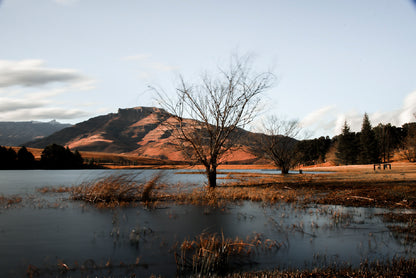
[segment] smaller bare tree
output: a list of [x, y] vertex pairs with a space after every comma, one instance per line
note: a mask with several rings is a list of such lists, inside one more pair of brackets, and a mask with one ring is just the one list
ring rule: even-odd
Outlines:
[[297, 120], [280, 120], [275, 116], [271, 116], [262, 123], [261, 132], [264, 133], [259, 136], [259, 142], [258, 146], [260, 151], [267, 157], [272, 160], [276, 167], [280, 169], [283, 175], [288, 174], [290, 169], [294, 168], [299, 162], [298, 156], [296, 153], [296, 148], [297, 140], [293, 139], [300, 134], [301, 126]]
[[173, 131], [172, 135], [177, 139], [179, 148], [192, 160], [204, 165], [209, 187], [216, 187], [217, 168], [224, 154], [238, 143], [238, 129], [244, 127], [253, 120], [258, 110], [259, 95], [271, 86], [274, 76], [268, 72], [256, 74], [252, 71], [250, 57], [241, 57], [233, 56], [227, 69], [220, 68], [218, 73], [213, 75], [203, 74], [200, 84], [189, 84], [182, 78], [177, 90], [177, 100], [172, 100], [164, 94], [157, 90], [161, 106], [171, 114], [172, 118], [166, 122], [168, 128]]

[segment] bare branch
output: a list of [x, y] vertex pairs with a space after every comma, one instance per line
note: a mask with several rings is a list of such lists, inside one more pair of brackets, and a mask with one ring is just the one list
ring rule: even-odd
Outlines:
[[276, 167], [280, 168], [283, 174], [287, 174], [291, 168], [293, 168], [298, 162], [297, 156], [295, 152], [295, 147], [297, 142], [294, 138], [298, 136], [301, 130], [300, 123], [296, 120], [288, 120], [290, 121], [280, 120], [276, 116], [272, 116], [263, 121], [261, 130], [264, 134], [260, 135], [259, 144], [259, 151], [265, 154], [268, 158], [272, 160]]
[[[187, 84], [182, 76], [177, 91], [177, 100], [173, 101], [164, 95], [162, 91], [156, 90], [160, 99], [159, 103], [166, 110], [173, 115], [172, 119], [175, 123], [171, 123], [170, 127], [175, 129], [175, 135], [180, 142], [181, 150], [191, 150], [193, 158], [205, 166], [210, 186], [215, 187], [216, 183], [210, 177], [210, 173], [216, 177], [216, 167], [220, 164], [222, 156], [236, 144], [234, 136], [239, 128], [243, 128], [253, 120], [259, 108], [260, 94], [269, 88], [274, 80], [274, 75], [268, 72], [259, 74], [253, 73], [251, 66], [251, 58], [247, 56], [242, 57], [232, 56], [231, 61], [227, 69], [219, 68], [219, 73], [211, 75], [205, 73], [201, 78], [200, 84]], [[192, 120], [185, 120], [187, 118]]]

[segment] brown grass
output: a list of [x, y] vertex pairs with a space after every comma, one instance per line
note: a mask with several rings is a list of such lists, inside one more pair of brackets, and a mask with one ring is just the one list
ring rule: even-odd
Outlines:
[[156, 189], [156, 185], [161, 176], [162, 175], [157, 175], [147, 182], [137, 182], [137, 175], [122, 174], [120, 175], [113, 175], [105, 177], [92, 181], [85, 182], [78, 186], [73, 187], [70, 192], [73, 200], [81, 200], [95, 205], [99, 207], [109, 207], [128, 206], [138, 201], [147, 202], [152, 201], [152, 191]]
[[36, 190], [41, 193], [61, 193], [70, 192], [74, 189], [70, 187], [60, 186], [61, 187], [44, 186], [46, 187], [37, 188]]
[[[144, 202], [153, 201], [172, 201], [181, 204], [207, 205], [214, 207], [225, 207], [228, 202], [249, 201], [273, 204], [280, 202], [295, 203], [299, 205], [318, 204], [325, 204], [361, 207], [410, 208], [416, 208], [416, 181], [409, 177], [399, 180], [393, 175], [363, 172], [350, 173], [316, 174], [294, 174], [285, 176], [253, 173], [244, 174], [237, 172], [229, 172], [226, 178], [239, 180], [235, 182], [230, 182], [225, 185], [221, 185], [214, 189], [201, 187], [189, 192], [182, 190], [180, 185], [177, 185], [177, 190], [163, 191], [158, 183], [160, 177], [155, 177], [146, 182], [136, 182], [136, 177], [127, 175], [110, 176], [93, 181], [83, 183], [77, 187], [43, 188], [38, 190], [42, 192], [71, 192], [73, 200], [81, 200], [101, 206], [124, 206], [140, 201]], [[411, 174], [405, 173], [405, 177]]]
[[225, 273], [237, 265], [241, 266], [250, 262], [250, 258], [257, 252], [264, 250], [276, 250], [281, 247], [277, 242], [268, 239], [264, 240], [258, 233], [252, 237], [245, 240], [238, 238], [233, 239], [224, 237], [224, 233], [220, 235], [216, 234], [201, 233], [192, 240], [184, 240], [177, 249], [180, 249], [175, 252], [175, 258], [178, 271], [181, 274], [191, 273], [201, 275], [217, 273]]
[[414, 244], [416, 241], [416, 213], [398, 213], [390, 212], [382, 214], [377, 215], [383, 217], [383, 221], [391, 224], [387, 226], [392, 233], [395, 238], [399, 240], [404, 244], [410, 244], [408, 243]]
[[8, 208], [14, 205], [21, 203], [23, 201], [22, 197], [18, 196], [14, 196], [6, 197], [2, 195], [0, 195], [0, 206], [3, 206], [4, 208]]
[[[415, 277], [416, 269], [416, 259], [409, 259], [400, 258], [389, 261], [362, 262], [358, 268], [354, 268], [347, 266], [337, 266], [325, 268], [316, 268], [312, 270], [289, 270], [283, 271], [279, 270], [236, 273], [225, 275], [220, 277], [234, 278], [259, 278], [278, 277], [293, 278], [316, 277], [322, 278], [343, 277], [358, 277], [362, 278], [375, 277], [382, 278], [399, 277], [406, 278]], [[219, 277], [215, 275], [208, 276], [209, 277]]]

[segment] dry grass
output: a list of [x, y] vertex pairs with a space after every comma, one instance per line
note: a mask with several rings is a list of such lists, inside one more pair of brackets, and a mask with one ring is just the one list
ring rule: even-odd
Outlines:
[[0, 206], [4, 207], [5, 208], [9, 208], [14, 205], [21, 203], [23, 201], [22, 197], [18, 196], [14, 196], [6, 197], [2, 195], [0, 195]]
[[[276, 277], [293, 278], [316, 277], [322, 278], [343, 277], [357, 277], [364, 278], [373, 277], [384, 278], [397, 277], [406, 278], [415, 277], [416, 271], [416, 259], [409, 259], [399, 258], [388, 261], [364, 262], [357, 268], [353, 268], [348, 266], [340, 267], [337, 266], [325, 268], [318, 268], [311, 270], [291, 270], [283, 271], [279, 270], [250, 272], [240, 273], [235, 273], [222, 276], [221, 277], [234, 278], [263, 278]], [[219, 277], [218, 275], [205, 276], [208, 277]]]
[[78, 186], [73, 187], [70, 192], [72, 200], [81, 200], [95, 205], [99, 207], [109, 207], [128, 206], [136, 202], [148, 202], [152, 201], [152, 191], [156, 189], [156, 185], [161, 176], [162, 175], [157, 175], [146, 182], [137, 182], [137, 175], [122, 174], [120, 175], [113, 175], [105, 177], [92, 181], [84, 182]]
[[188, 204], [218, 207], [225, 207], [228, 202], [250, 201], [268, 204], [275, 204], [280, 202], [293, 203], [302, 206], [312, 204], [325, 204], [361, 207], [410, 208], [416, 208], [416, 180], [409, 180], [403, 181], [387, 179], [381, 180], [361, 179], [362, 175], [356, 174], [356, 180], [346, 178], [342, 174], [312, 175], [293, 175], [285, 176], [250, 174], [244, 175], [240, 173], [229, 173], [228, 178], [240, 180], [236, 182], [230, 182], [225, 185], [221, 185], [214, 189], [203, 187], [195, 189], [191, 192], [182, 189], [180, 185], [173, 191], [171, 187], [169, 192], [164, 192], [159, 184], [160, 176], [157, 176], [146, 182], [137, 182], [136, 176], [124, 175], [109, 176], [93, 181], [84, 182], [80, 186], [52, 188], [46, 187], [37, 189], [41, 192], [70, 192], [73, 200], [82, 200], [103, 207], [125, 206], [136, 202], [165, 201], [171, 201], [180, 204]]
[[44, 186], [46, 187], [37, 188], [36, 190], [41, 193], [60, 193], [71, 192], [73, 189], [74, 188], [62, 186], [58, 187]]
[[416, 208], [416, 167], [411, 164], [402, 165], [397, 164], [395, 170], [377, 171], [368, 171], [369, 166], [358, 167], [354, 166], [343, 167], [343, 169], [350, 167], [352, 172], [337, 172], [329, 174], [292, 174], [283, 176], [264, 173], [246, 173], [227, 171], [225, 179], [232, 179], [238, 181], [231, 181], [214, 189], [201, 187], [190, 192], [183, 186], [179, 185], [175, 188], [170, 187], [169, 191], [163, 192], [158, 177], [152, 178], [149, 182], [138, 183], [135, 176], [124, 175], [110, 176], [93, 181], [85, 182], [78, 186], [70, 188], [62, 187], [56, 189], [46, 187], [38, 190], [42, 192], [70, 192], [74, 200], [81, 200], [101, 206], [106, 206], [110, 207], [128, 205], [140, 201], [144, 202], [155, 201], [171, 201], [180, 204], [208, 205], [214, 207], [225, 207], [228, 202], [250, 201], [271, 204], [282, 202], [297, 204], [301, 206], [312, 204], [323, 204], [361, 207], [408, 208]]
[[395, 238], [399, 240], [404, 244], [412, 244], [416, 243], [416, 213], [396, 213], [390, 212], [382, 214], [377, 215], [383, 217], [383, 221], [392, 224], [387, 226], [390, 230]]
[[178, 271], [181, 274], [191, 273], [201, 275], [217, 273], [225, 273], [233, 269], [236, 265], [240, 266], [251, 262], [250, 258], [260, 250], [276, 250], [281, 247], [277, 242], [268, 239], [264, 240], [259, 234], [245, 240], [238, 238], [233, 239], [224, 237], [224, 235], [202, 233], [191, 240], [184, 240], [180, 245], [179, 249], [175, 253], [175, 258]]
[[[55, 265], [48, 267], [39, 267], [29, 264], [26, 270], [26, 277], [100, 277], [136, 277], [135, 270], [139, 268], [148, 268], [148, 265], [140, 262], [140, 258], [137, 256], [135, 263], [124, 263], [126, 262], [115, 263], [110, 260], [104, 263], [98, 263], [91, 259], [88, 259], [82, 263], [75, 262], [72, 264], [66, 263], [62, 260], [58, 259]], [[114, 272], [118, 272], [122, 273], [131, 272], [131, 275], [115, 275]]]

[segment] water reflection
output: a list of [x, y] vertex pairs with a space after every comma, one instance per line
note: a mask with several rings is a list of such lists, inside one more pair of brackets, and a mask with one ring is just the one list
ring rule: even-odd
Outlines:
[[[282, 267], [324, 266], [335, 262], [339, 263], [346, 262], [357, 265], [364, 259], [385, 259], [397, 256], [415, 256], [412, 246], [405, 246], [396, 241], [380, 218], [374, 215], [386, 211], [381, 209], [351, 208], [336, 206], [313, 206], [302, 208], [288, 204], [279, 204], [269, 207], [261, 203], [245, 202], [230, 205], [224, 209], [218, 209], [185, 205], [179, 206], [171, 203], [163, 204], [158, 209], [135, 208], [97, 209], [80, 202], [70, 201], [61, 194], [40, 194], [34, 189], [44, 186], [70, 186], [87, 179], [93, 179], [108, 173], [108, 171], [21, 171], [17, 176], [16, 171], [1, 171], [0, 189], [3, 194], [22, 194], [26, 196], [22, 205], [6, 209], [0, 209], [0, 277], [24, 276], [29, 263], [41, 269], [55, 269], [60, 261], [71, 267], [84, 264], [103, 266], [103, 268], [94, 270], [94, 274], [108, 274], [109, 269], [106, 265], [132, 264], [134, 266], [110, 269], [114, 275], [134, 270], [138, 275], [147, 276], [153, 273], [168, 276], [175, 275], [176, 267], [172, 249], [176, 242], [181, 242], [185, 239], [190, 239], [204, 232], [223, 234], [231, 238], [245, 238], [255, 233], [279, 243], [280, 248], [272, 252], [260, 252], [253, 258], [257, 264], [244, 266], [240, 269], [264, 269]], [[170, 171], [168, 178], [177, 182], [187, 176], [177, 175]], [[199, 175], [187, 175], [193, 183], [202, 177]], [[60, 273], [51, 272], [52, 277]]]

